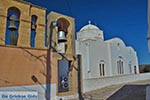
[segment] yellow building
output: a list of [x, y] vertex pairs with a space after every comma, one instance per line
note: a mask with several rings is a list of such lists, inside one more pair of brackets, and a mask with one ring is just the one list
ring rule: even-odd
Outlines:
[[[0, 56], [0, 91], [34, 91], [38, 92], [39, 100], [59, 100], [60, 98], [64, 99], [75, 98], [78, 96], [77, 89], [77, 67], [75, 51], [74, 26], [74, 19], [70, 17], [60, 14], [53, 12], [49, 13], [47, 17], [48, 22], [46, 26], [45, 20], [46, 16], [46, 9], [42, 7], [20, 0], [0, 0]], [[65, 28], [65, 32], [58, 27], [63, 24]], [[45, 29], [47, 25], [47, 33]], [[61, 21], [61, 24], [56, 23]], [[59, 41], [64, 39], [66, 41]], [[49, 46], [45, 46], [46, 43]]]

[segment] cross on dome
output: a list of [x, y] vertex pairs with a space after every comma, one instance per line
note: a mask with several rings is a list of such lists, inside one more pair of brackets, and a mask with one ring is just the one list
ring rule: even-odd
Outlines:
[[89, 20], [88, 22], [90, 26], [91, 22], [91, 21]]

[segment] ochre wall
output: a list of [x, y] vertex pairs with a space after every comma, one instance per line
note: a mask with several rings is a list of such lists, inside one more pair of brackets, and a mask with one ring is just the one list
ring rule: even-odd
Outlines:
[[[49, 28], [51, 21], [55, 21], [61, 18], [67, 20], [69, 23], [68, 31], [67, 35], [66, 50], [65, 54], [60, 55], [57, 51], [57, 41], [58, 39], [56, 35], [57, 33], [54, 27], [53, 31], [55, 35], [51, 38], [56, 44], [55, 51], [49, 52], [49, 49], [44, 44], [45, 29], [46, 25], [45, 26], [46, 9], [21, 0], [0, 0], [0, 53], [0, 87], [19, 86], [29, 85], [42, 84], [56, 84], [56, 88], [58, 89], [58, 60], [62, 60], [65, 59], [72, 62], [71, 66], [70, 67], [69, 77], [71, 82], [71, 87], [69, 91], [68, 92], [56, 93], [58, 95], [63, 95], [76, 94], [77, 92], [77, 70], [75, 63], [76, 63], [75, 52], [75, 47], [74, 28], [75, 30], [74, 18], [53, 12], [52, 12], [46, 17], [48, 18], [47, 35], [52, 34]], [[7, 12], [9, 7], [15, 7], [19, 9], [21, 13], [20, 14], [19, 27], [18, 32], [19, 34], [17, 46], [13, 46], [7, 45], [5, 44], [5, 40], [7, 16]], [[32, 15], [36, 15], [38, 19], [36, 24], [37, 26], [36, 31], [35, 44], [35, 48], [30, 48], [30, 43], [31, 21], [31, 17]], [[34, 76], [38, 79], [38, 82], [34, 82], [31, 77]], [[51, 73], [48, 76], [47, 73]], [[50, 67], [49, 71], [47, 68]], [[49, 80], [49, 82], [45, 81]]]
[[[47, 50], [28, 49], [23, 48], [9, 47], [4, 46], [0, 46], [0, 83], [0, 87], [13, 86], [20, 86], [27, 85], [40, 84], [38, 83], [44, 84], [46, 83], [47, 59]], [[51, 83], [55, 83], [56, 85], [57, 79], [57, 70], [56, 68], [57, 64], [56, 64], [57, 62], [52, 56], [53, 55], [52, 52], [48, 55], [50, 56], [51, 55], [51, 61], [47, 61], [51, 64], [51, 71], [49, 69], [49, 72], [51, 72], [51, 79]], [[38, 79], [39, 83], [37, 82], [36, 84], [31, 78], [33, 75]]]
[[31, 25], [31, 17], [32, 15], [36, 15], [37, 16], [37, 20], [36, 24], [37, 26], [36, 31], [35, 48], [44, 48], [45, 44], [44, 46], [45, 30], [45, 21], [46, 13], [46, 9], [32, 4], [24, 1], [18, 0], [0, 0], [0, 31], [0, 44], [6, 45], [5, 44], [5, 34], [7, 29], [6, 28], [7, 17], [8, 10], [9, 8], [14, 7], [20, 10], [20, 14], [19, 25], [18, 34], [19, 34], [17, 46], [26, 47], [30, 47], [30, 41]]

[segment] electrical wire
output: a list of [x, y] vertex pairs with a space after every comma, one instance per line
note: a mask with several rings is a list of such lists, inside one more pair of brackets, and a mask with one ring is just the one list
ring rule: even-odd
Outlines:
[[69, 0], [66, 0], [68, 9], [71, 16], [72, 16], [72, 12]]

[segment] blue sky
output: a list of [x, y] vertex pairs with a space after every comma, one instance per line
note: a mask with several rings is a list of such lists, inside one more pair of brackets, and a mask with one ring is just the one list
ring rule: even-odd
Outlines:
[[88, 21], [91, 20], [92, 24], [93, 24], [97, 25], [100, 29], [104, 31], [104, 36], [105, 40], [117, 37], [121, 38], [125, 43], [128, 46], [132, 46], [137, 52], [138, 57], [139, 61], [139, 64], [150, 64], [150, 54], [148, 54], [147, 39], [147, 32], [148, 28], [147, 23], [147, 0], [24, 0], [34, 4], [47, 8], [47, 14], [51, 11], [53, 11], [70, 16], [75, 18], [76, 27], [76, 32], [78, 32], [84, 25], [88, 24]]

